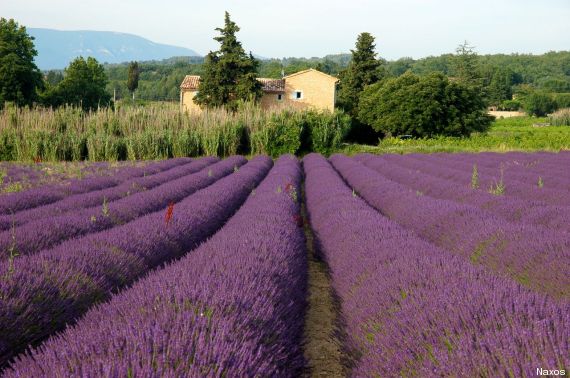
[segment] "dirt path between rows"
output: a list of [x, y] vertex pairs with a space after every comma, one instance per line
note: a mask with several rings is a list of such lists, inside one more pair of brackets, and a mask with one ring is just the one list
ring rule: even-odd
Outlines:
[[307, 216], [304, 200], [304, 192], [303, 197], [302, 213], [304, 224], [304, 230], [307, 241], [308, 261], [308, 308], [305, 316], [304, 353], [308, 367], [305, 377], [343, 377], [347, 376], [347, 370], [343, 364], [345, 359], [339, 338], [338, 325], [338, 313], [331, 284], [327, 264], [319, 258], [315, 250], [314, 237]]

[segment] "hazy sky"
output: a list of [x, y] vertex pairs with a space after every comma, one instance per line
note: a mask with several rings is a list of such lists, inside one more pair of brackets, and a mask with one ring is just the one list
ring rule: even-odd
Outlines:
[[570, 0], [327, 0], [294, 0], [282, 1], [236, 0], [232, 1], [204, 0], [0, 0], [0, 17], [14, 18], [24, 26], [52, 28], [63, 30], [93, 30], [125, 32], [142, 36], [156, 42], [192, 48], [202, 55], [219, 46], [212, 39], [216, 34], [214, 28], [223, 25], [224, 10], [228, 10], [241, 29], [238, 36], [246, 50], [265, 57], [318, 56], [349, 51], [353, 46], [358, 33], [366, 31], [376, 36], [377, 50], [382, 57], [390, 60], [409, 55], [415, 58], [452, 52], [458, 44], [465, 40], [469, 41], [480, 54], [493, 53], [541, 53], [553, 50], [570, 50]]

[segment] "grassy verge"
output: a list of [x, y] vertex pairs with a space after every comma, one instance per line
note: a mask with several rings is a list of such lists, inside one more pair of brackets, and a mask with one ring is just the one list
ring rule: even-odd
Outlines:
[[423, 153], [446, 152], [479, 152], [488, 151], [497, 152], [520, 151], [551, 151], [570, 150], [570, 127], [560, 126], [536, 127], [535, 125], [548, 122], [547, 118], [515, 117], [516, 118], [499, 119], [495, 121], [487, 133], [477, 133], [468, 138], [446, 137], [441, 137], [426, 139], [410, 139], [388, 138], [381, 141], [377, 146], [354, 145], [345, 145], [340, 151], [349, 155], [364, 152], [375, 153]]

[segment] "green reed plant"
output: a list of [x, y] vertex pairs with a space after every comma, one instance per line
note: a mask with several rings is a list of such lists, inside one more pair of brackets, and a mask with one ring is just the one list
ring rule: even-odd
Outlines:
[[565, 108], [559, 110], [555, 112], [549, 116], [549, 121], [552, 126], [570, 126], [570, 108]]
[[475, 163], [473, 166], [471, 180], [471, 188], [474, 189], [478, 189], [480, 185], [479, 182], [479, 176], [477, 166]]
[[[42, 108], [24, 108], [6, 107], [0, 114], [0, 161], [77, 161], [81, 160], [98, 161], [140, 160], [161, 159], [184, 156], [216, 155], [221, 157], [237, 154], [266, 154], [277, 156], [283, 153], [297, 153], [300, 149], [302, 138], [309, 138], [309, 150], [325, 151], [336, 148], [345, 135], [347, 118], [334, 113], [307, 111], [302, 112], [284, 108], [265, 110], [252, 104], [243, 103], [235, 113], [221, 109], [209, 109], [199, 114], [181, 112], [177, 104], [140, 107], [119, 107], [115, 109], [105, 108], [93, 111], [87, 111], [69, 106], [56, 109]], [[312, 132], [303, 134], [303, 130]]]
[[324, 154], [328, 154], [340, 148], [342, 143], [345, 139], [351, 127], [351, 120], [349, 116], [341, 111], [329, 112], [331, 111], [317, 111], [313, 110], [302, 113], [304, 124], [304, 130], [306, 137], [304, 137], [305, 146], [306, 151], [312, 151]]
[[504, 181], [504, 172], [505, 168], [503, 164], [501, 162], [500, 171], [500, 177], [498, 182], [496, 182], [489, 187], [488, 192], [493, 195], [500, 196], [505, 194], [506, 187]]

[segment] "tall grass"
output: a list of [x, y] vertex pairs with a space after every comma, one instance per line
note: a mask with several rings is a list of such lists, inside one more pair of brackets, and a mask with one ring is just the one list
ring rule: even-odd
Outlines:
[[[221, 109], [207, 110], [200, 114], [190, 114], [181, 112], [176, 104], [139, 107], [126, 107], [113, 110], [108, 108], [87, 112], [71, 107], [63, 107], [58, 109], [6, 107], [0, 114], [0, 161], [28, 161], [40, 159], [44, 161], [76, 161], [80, 160], [103, 161], [162, 159], [171, 157], [209, 155], [228, 156], [233, 154], [264, 153], [275, 156], [283, 152], [299, 152], [301, 133], [306, 112], [294, 112], [288, 109], [263, 110], [251, 104], [244, 104], [235, 114]], [[323, 124], [330, 123], [331, 133], [338, 129], [333, 113], [311, 111], [312, 117], [320, 117]], [[326, 142], [337, 144], [338, 137]]]
[[549, 116], [549, 122], [550, 122], [552, 126], [570, 126], [570, 108], [566, 108], [558, 110]]

